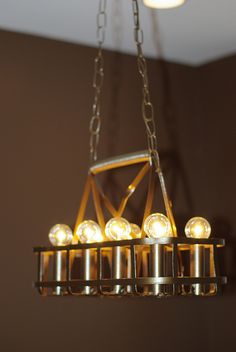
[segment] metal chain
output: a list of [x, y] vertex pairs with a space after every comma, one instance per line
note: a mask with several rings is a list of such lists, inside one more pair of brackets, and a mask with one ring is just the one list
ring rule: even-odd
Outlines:
[[100, 106], [101, 102], [101, 92], [103, 84], [104, 76], [104, 60], [102, 50], [102, 46], [104, 42], [105, 38], [105, 30], [107, 22], [106, 6], [107, 0], [99, 0], [99, 5], [97, 17], [97, 32], [98, 52], [95, 58], [94, 63], [94, 68], [93, 87], [95, 91], [93, 107], [92, 112], [92, 116], [90, 122], [89, 128], [90, 134], [90, 158], [91, 162], [97, 161], [97, 152], [99, 140], [101, 124]]
[[144, 37], [143, 35], [143, 31], [140, 27], [139, 10], [138, 0], [132, 0], [133, 15], [134, 21], [134, 39], [136, 43], [137, 49], [137, 56], [138, 70], [141, 76], [143, 85], [142, 114], [146, 129], [148, 146], [149, 151], [155, 168], [158, 173], [161, 172], [160, 162], [159, 155], [157, 149], [157, 142], [156, 127], [154, 117], [154, 111], [150, 96], [149, 83], [147, 71], [147, 65], [146, 60], [143, 54], [142, 46]]
[[175, 223], [171, 208], [171, 204], [169, 200], [166, 188], [164, 177], [161, 168], [159, 155], [157, 149], [157, 142], [156, 127], [154, 117], [154, 111], [150, 96], [149, 85], [147, 70], [147, 65], [146, 60], [143, 54], [142, 46], [143, 42], [143, 32], [140, 26], [139, 11], [138, 0], [132, 0], [133, 9], [134, 25], [134, 39], [136, 43], [137, 47], [137, 53], [138, 69], [142, 79], [143, 85], [143, 92], [142, 111], [143, 119], [145, 124], [147, 136], [148, 143], [148, 147], [155, 170], [158, 175], [160, 182], [162, 193], [167, 215], [171, 223], [172, 230], [173, 236], [177, 236], [177, 232]]

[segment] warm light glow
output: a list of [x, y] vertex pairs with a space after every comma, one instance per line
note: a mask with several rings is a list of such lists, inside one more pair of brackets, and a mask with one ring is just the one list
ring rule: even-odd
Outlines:
[[73, 238], [73, 234], [71, 229], [69, 226], [62, 224], [55, 224], [50, 230], [49, 235], [49, 239], [52, 245], [55, 246], [63, 246], [71, 244]]
[[183, 5], [185, 2], [185, 0], [144, 0], [144, 5], [145, 5], [152, 8], [163, 9], [167, 9], [177, 7]]
[[101, 242], [104, 240], [100, 226], [94, 221], [92, 220], [86, 220], [81, 223], [80, 224], [76, 230], [76, 235], [80, 242], [83, 243], [92, 243]]
[[131, 236], [133, 239], [137, 238], [141, 238], [141, 230], [139, 226], [136, 224], [132, 223], [130, 224], [131, 226]]
[[159, 213], [154, 213], [147, 217], [144, 223], [144, 230], [147, 235], [152, 238], [170, 237], [171, 235], [171, 227], [169, 219], [164, 215]]
[[187, 237], [192, 238], [201, 238], [199, 239], [209, 238], [209, 237], [211, 233], [211, 227], [209, 223], [205, 218], [199, 217], [193, 217], [195, 218], [191, 218], [187, 223], [185, 227], [185, 233]]
[[130, 239], [132, 238], [131, 233], [131, 226], [129, 222], [126, 219], [119, 217], [115, 218], [113, 218], [108, 221], [105, 228], [105, 233], [108, 239], [111, 240], [121, 240]]

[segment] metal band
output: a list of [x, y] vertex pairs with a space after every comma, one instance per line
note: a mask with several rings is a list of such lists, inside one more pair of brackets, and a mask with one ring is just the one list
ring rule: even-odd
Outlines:
[[71, 250], [91, 248], [95, 249], [100, 248], [120, 246], [125, 246], [134, 245], [138, 246], [158, 244], [169, 245], [176, 244], [189, 247], [190, 246], [196, 244], [204, 245], [205, 247], [214, 245], [214, 243], [217, 247], [221, 247], [225, 246], [225, 240], [220, 238], [198, 239], [189, 238], [183, 237], [164, 237], [162, 238], [154, 239], [150, 238], [134, 239], [130, 240], [112, 241], [107, 241], [98, 243], [82, 244], [76, 244], [65, 246], [61, 246], [53, 247], [55, 246], [39, 247], [35, 247], [34, 250], [35, 253], [40, 252], [53, 252], [70, 249]]
[[215, 283], [220, 284], [227, 284], [227, 278], [223, 276], [221, 277], [200, 277], [196, 278], [190, 277], [159, 277], [157, 278], [153, 277], [129, 279], [124, 278], [114, 279], [90, 280], [80, 280], [80, 279], [67, 282], [68, 281], [54, 281], [36, 282], [34, 283], [35, 287], [42, 287], [40, 288], [47, 287], [65, 287], [70, 286], [75, 288], [79, 287], [83, 288], [85, 286], [112, 286], [117, 284], [120, 285], [153, 285], [157, 284], [162, 285], [168, 285], [179, 284], [186, 285], [198, 283], [207, 284]]
[[98, 173], [110, 170], [116, 168], [127, 166], [149, 161], [151, 164], [151, 160], [150, 155], [148, 151], [139, 151], [141, 152], [137, 152], [118, 156], [106, 159], [99, 162], [94, 163], [90, 168], [90, 173], [94, 175], [98, 174]]

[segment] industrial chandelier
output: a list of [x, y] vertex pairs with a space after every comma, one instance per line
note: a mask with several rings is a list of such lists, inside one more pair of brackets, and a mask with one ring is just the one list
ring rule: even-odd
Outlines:
[[[225, 245], [224, 239], [210, 238], [211, 228], [207, 220], [199, 216], [191, 218], [187, 223], [185, 229], [185, 235], [178, 235], [172, 210], [172, 206], [168, 196], [162, 171], [157, 146], [156, 128], [153, 111], [153, 107], [150, 97], [147, 64], [142, 50], [143, 32], [140, 26], [138, 0], [131, 0], [132, 4], [134, 20], [134, 37], [137, 48], [137, 61], [143, 87], [142, 114], [147, 134], [148, 150], [112, 158], [97, 162], [97, 153], [101, 121], [100, 101], [104, 75], [104, 64], [102, 46], [105, 38], [106, 16], [106, 0], [100, 0], [97, 22], [98, 53], [95, 59], [95, 66], [93, 86], [95, 94], [90, 125], [90, 150], [91, 162], [75, 226], [73, 232], [68, 225], [58, 224], [52, 227], [49, 233], [49, 239], [52, 246], [34, 248], [38, 262], [38, 275], [35, 286], [42, 295], [51, 295], [55, 296], [68, 295], [81, 296], [85, 295], [124, 296], [155, 296], [160, 297], [178, 295], [194, 295], [201, 296], [217, 294], [221, 290], [221, 285], [226, 283], [226, 278], [219, 275], [218, 248]], [[135, 165], [140, 166], [139, 172], [127, 188], [117, 210], [103, 190], [98, 178], [99, 174], [115, 169]], [[143, 211], [143, 218], [141, 223], [130, 223], [125, 217], [126, 206], [143, 180], [147, 181], [146, 201]], [[157, 184], [159, 184], [165, 210], [164, 214], [153, 208], [154, 198]], [[87, 219], [86, 214], [87, 204], [91, 193], [96, 215], [96, 219]]]

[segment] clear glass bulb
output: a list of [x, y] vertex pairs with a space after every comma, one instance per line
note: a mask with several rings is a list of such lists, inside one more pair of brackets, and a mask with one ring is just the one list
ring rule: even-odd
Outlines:
[[105, 227], [105, 233], [108, 239], [111, 240], [120, 240], [131, 239], [131, 226], [129, 222], [125, 219], [121, 217], [116, 217], [118, 218], [113, 218], [108, 221]]
[[148, 6], [149, 7], [154, 8], [165, 9], [172, 8], [180, 6], [184, 4], [186, 0], [144, 0], [144, 5]]
[[211, 233], [211, 227], [209, 223], [205, 218], [201, 217], [192, 217], [187, 223], [185, 227], [185, 233], [187, 237], [192, 238], [201, 238], [199, 239], [209, 238], [209, 237]]
[[65, 246], [71, 244], [73, 237], [73, 233], [71, 229], [68, 225], [62, 224], [55, 224], [50, 230], [49, 235], [49, 239], [52, 245], [55, 246]]
[[100, 226], [94, 221], [92, 220], [85, 220], [77, 227], [76, 231], [76, 235], [81, 243], [92, 243], [101, 242], [104, 240]]
[[133, 239], [137, 238], [141, 238], [141, 230], [139, 226], [136, 224], [132, 223], [130, 224], [131, 228], [131, 236]]
[[169, 219], [164, 215], [160, 213], [154, 213], [149, 216], [145, 219], [144, 226], [144, 230], [148, 237], [154, 238], [169, 237], [172, 235], [171, 226]]

